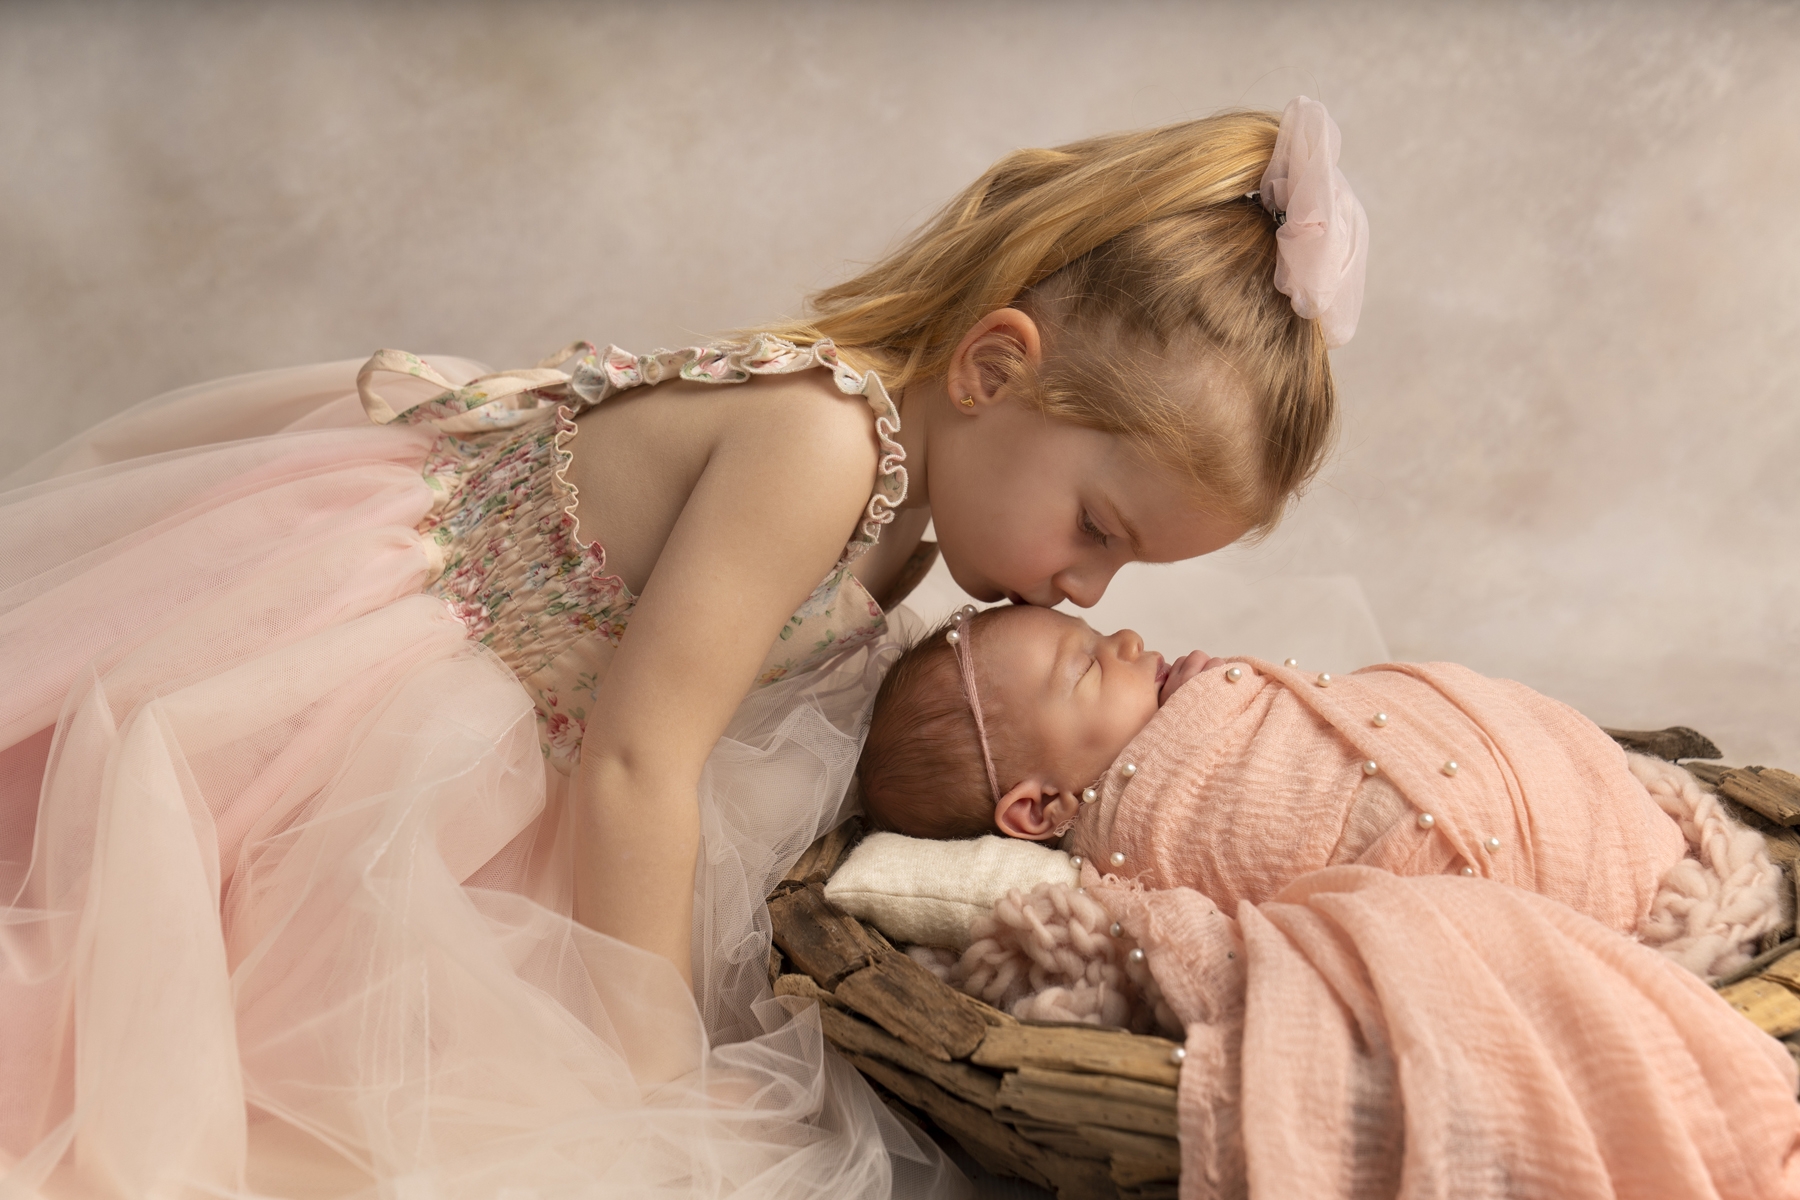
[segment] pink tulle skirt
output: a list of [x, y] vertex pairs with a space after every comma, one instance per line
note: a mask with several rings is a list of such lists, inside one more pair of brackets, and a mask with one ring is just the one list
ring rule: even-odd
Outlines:
[[768, 991], [766, 890], [840, 812], [874, 654], [755, 694], [709, 761], [701, 792], [704, 843], [696, 880], [696, 1002], [666, 962], [572, 922], [564, 777], [544, 765], [530, 700], [507, 669], [422, 588], [433, 560], [414, 528], [433, 500], [418, 474], [431, 431], [368, 425], [355, 398], [353, 362], [227, 379], [139, 405], [16, 474], [0, 494], [0, 1191], [5, 1196], [912, 1196], [957, 1190], [961, 1177], [824, 1048], [813, 1013], [791, 1013]]

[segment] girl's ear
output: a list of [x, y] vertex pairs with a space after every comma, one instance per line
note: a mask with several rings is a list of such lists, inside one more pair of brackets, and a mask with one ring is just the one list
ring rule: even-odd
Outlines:
[[1058, 828], [1073, 817], [1079, 803], [1075, 796], [1048, 788], [1038, 780], [1025, 780], [1011, 789], [996, 803], [994, 820], [998, 830], [1007, 836], [1027, 840], [1047, 840], [1055, 836]]
[[1037, 323], [1023, 311], [1011, 307], [994, 310], [974, 324], [952, 354], [946, 377], [946, 389], [957, 411], [969, 415], [997, 399], [1019, 364], [1034, 372], [1042, 361], [1041, 335]]

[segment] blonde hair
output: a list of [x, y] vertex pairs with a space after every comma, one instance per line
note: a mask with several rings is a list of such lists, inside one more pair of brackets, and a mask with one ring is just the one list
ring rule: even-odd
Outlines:
[[[1252, 197], [1273, 152], [1280, 119], [1273, 113], [1236, 111], [1154, 129], [1091, 138], [1053, 149], [1023, 149], [1004, 156], [893, 253], [858, 276], [810, 298], [811, 318], [772, 330], [797, 342], [832, 338], [854, 365], [876, 368], [893, 391], [944, 373], [961, 338], [980, 318], [997, 309], [1016, 305], [1044, 327], [1042, 365], [1035, 371], [1021, 354], [998, 363], [1022, 400], [1048, 416], [1132, 440], [1155, 461], [1175, 470], [1216, 513], [1265, 532], [1319, 467], [1334, 432], [1335, 394], [1322, 332], [1273, 287], [1276, 222]], [[1171, 353], [1220, 359], [1233, 381], [1238, 403], [1213, 395], [1203, 404], [1173, 396], [1148, 359]]]

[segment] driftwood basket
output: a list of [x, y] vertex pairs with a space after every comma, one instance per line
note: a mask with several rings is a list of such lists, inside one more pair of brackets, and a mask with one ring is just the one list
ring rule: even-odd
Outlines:
[[[1762, 834], [1772, 859], [1783, 869], [1790, 893], [1800, 900], [1800, 827], [1800, 776], [1779, 769], [1756, 766], [1732, 768], [1709, 762], [1687, 762], [1682, 765], [1715, 790], [1733, 816]], [[1794, 918], [1790, 913], [1785, 929], [1764, 951], [1743, 968], [1718, 982], [1722, 997], [1770, 1035], [1780, 1038], [1800, 1063], [1800, 938], [1796, 938]]]
[[776, 993], [818, 1001], [825, 1036], [903, 1115], [949, 1134], [985, 1169], [1051, 1189], [1063, 1200], [1174, 1200], [1180, 1166], [1176, 1127], [1176, 1042], [1086, 1026], [1024, 1023], [948, 986], [891, 945], [878, 929], [841, 912], [824, 897], [823, 885], [861, 834], [855, 820], [826, 835], [807, 851], [769, 899], [776, 946], [770, 968]]
[[[836, 909], [822, 888], [862, 834], [854, 819], [818, 839], [768, 898], [775, 941], [769, 969], [775, 993], [818, 1002], [825, 1038], [904, 1116], [949, 1136], [989, 1172], [1032, 1182], [1066, 1200], [1175, 1200], [1180, 1166], [1176, 1118], [1177, 1042], [1088, 1026], [1022, 1022], [950, 987], [892, 945], [881, 931]], [[1734, 816], [1762, 833], [1792, 892], [1800, 853], [1800, 777], [1773, 768], [1718, 766], [1713, 743], [1688, 728], [1666, 731], [1607, 731], [1626, 748], [1678, 762], [1719, 793]], [[1792, 920], [1751, 964], [1718, 984], [1725, 999], [1800, 1057], [1800, 943]]]

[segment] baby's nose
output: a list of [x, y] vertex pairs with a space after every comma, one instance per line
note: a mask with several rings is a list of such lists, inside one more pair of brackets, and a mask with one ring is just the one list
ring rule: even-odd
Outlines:
[[1111, 636], [1117, 654], [1124, 661], [1134, 661], [1144, 653], [1144, 643], [1142, 637], [1131, 629], [1121, 629]]

